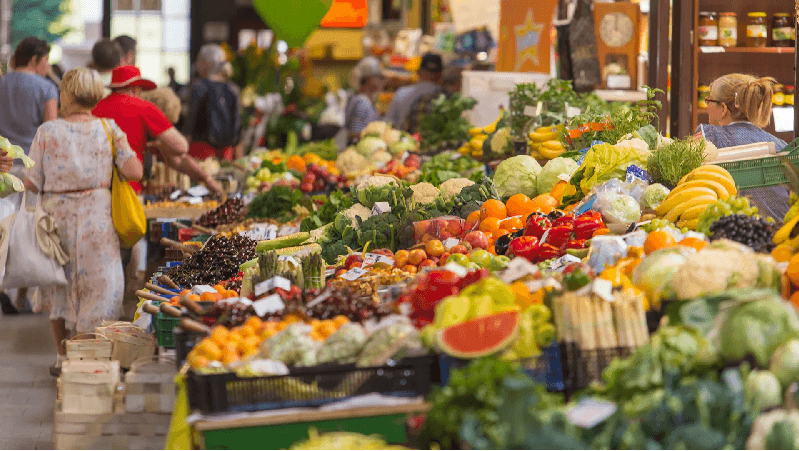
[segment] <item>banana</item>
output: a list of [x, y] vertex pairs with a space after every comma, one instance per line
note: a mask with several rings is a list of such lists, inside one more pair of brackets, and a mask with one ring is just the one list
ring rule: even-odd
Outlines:
[[686, 210], [696, 206], [706, 206], [716, 201], [717, 199], [715, 195], [705, 195], [691, 198], [691, 199], [679, 204], [673, 208], [665, 215], [664, 219], [673, 223], [677, 221]]
[[563, 145], [560, 141], [556, 140], [547, 140], [549, 141], [542, 142], [540, 143], [540, 147], [545, 148], [551, 150], [560, 150], [565, 149]]
[[730, 195], [724, 186], [715, 181], [706, 179], [698, 179], [689, 181], [679, 184], [672, 190], [670, 194], [676, 194], [686, 189], [689, 189], [693, 187], [705, 187], [714, 190], [717, 194], [719, 199], [726, 200]]
[[705, 172], [701, 172], [690, 175], [689, 174], [688, 181], [697, 180], [708, 180], [716, 182], [722, 185], [726, 190], [728, 194], [733, 195], [737, 195], [737, 190], [735, 184], [733, 180], [717, 172], [712, 172], [709, 171]]
[[483, 128], [483, 134], [488, 135], [489, 135], [495, 132], [497, 127], [497, 123], [493, 123]]
[[531, 146], [530, 151], [530, 156], [537, 160], [542, 159], [544, 159], [543, 155], [541, 154], [537, 148]]
[[694, 219], [693, 219], [686, 221], [681, 221], [677, 223], [677, 226], [681, 228], [683, 227], [687, 227], [689, 229], [695, 230], [698, 224], [698, 218]]
[[716, 196], [716, 192], [709, 188], [699, 187], [694, 187], [680, 192], [674, 195], [669, 195], [655, 210], [657, 214], [661, 217], [678, 205], [691, 199], [697, 196], [708, 195]]
[[701, 214], [703, 212], [707, 209], [708, 204], [699, 204], [701, 205], [696, 205], [689, 208], [684, 211], [680, 217], [680, 219], [684, 221], [693, 219], [698, 218]]
[[714, 172], [724, 176], [733, 181], [733, 179], [730, 173], [725, 169], [717, 165], [702, 165], [694, 170], [692, 173], [697, 172]]
[[774, 244], [780, 244], [790, 239], [791, 232], [796, 226], [799, 221], [799, 215], [797, 215], [789, 221], [783, 224], [777, 231], [773, 236], [773, 240]]
[[468, 132], [470, 137], [473, 138], [478, 137], [484, 135], [484, 128], [480, 127], [474, 127], [468, 130]]
[[484, 142], [486, 138], [484, 137], [473, 137], [469, 142], [469, 146], [473, 149], [478, 149], [482, 150], [483, 142]]
[[537, 150], [544, 158], [550, 160], [558, 157], [565, 152], [565, 148], [561, 146], [559, 150], [548, 148], [542, 145], [540, 145]]
[[469, 155], [471, 150], [469, 146], [467, 145], [463, 145], [456, 151], [460, 154], [465, 155]]
[[534, 131], [527, 136], [532, 140], [540, 143], [552, 141], [557, 141], [560, 134], [556, 131], [542, 132]]
[[684, 184], [687, 180], [687, 179], [690, 174], [691, 173], [684, 175], [678, 182], [677, 186]]

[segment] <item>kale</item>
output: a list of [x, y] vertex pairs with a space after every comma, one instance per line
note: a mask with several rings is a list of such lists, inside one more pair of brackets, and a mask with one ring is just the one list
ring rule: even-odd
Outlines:
[[274, 219], [280, 222], [288, 222], [293, 216], [293, 210], [294, 206], [300, 203], [303, 197], [302, 192], [285, 186], [276, 185], [272, 187], [270, 190], [256, 197], [249, 206], [247, 218], [267, 218]]

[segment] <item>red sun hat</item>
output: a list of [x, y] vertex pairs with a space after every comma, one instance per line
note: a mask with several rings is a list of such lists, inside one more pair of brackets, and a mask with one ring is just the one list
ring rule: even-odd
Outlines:
[[132, 66], [120, 66], [112, 70], [112, 80], [108, 87], [112, 89], [118, 88], [139, 87], [145, 90], [152, 90], [157, 88], [157, 85], [152, 81], [142, 78], [139, 68]]

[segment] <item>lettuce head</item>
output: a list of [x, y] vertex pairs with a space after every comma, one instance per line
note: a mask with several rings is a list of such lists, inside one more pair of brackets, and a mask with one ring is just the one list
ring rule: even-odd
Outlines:
[[524, 155], [520, 155], [506, 159], [499, 164], [496, 169], [493, 180], [497, 193], [500, 198], [506, 198], [519, 193], [524, 194], [531, 198], [537, 196], [537, 178], [542, 169], [536, 160], [530, 156]]
[[588, 194], [594, 186], [599, 185], [614, 178], [624, 180], [627, 168], [631, 165], [643, 165], [646, 161], [646, 157], [639, 150], [632, 147], [619, 147], [603, 143], [592, 146], [587, 152], [581, 166], [574, 174], [571, 180], [572, 184], [580, 187], [583, 194]]
[[537, 190], [539, 194], [547, 193], [551, 191], [554, 186], [561, 180], [569, 181], [572, 175], [576, 172], [579, 166], [574, 159], [562, 157], [558, 157], [551, 160], [546, 163], [537, 177]]

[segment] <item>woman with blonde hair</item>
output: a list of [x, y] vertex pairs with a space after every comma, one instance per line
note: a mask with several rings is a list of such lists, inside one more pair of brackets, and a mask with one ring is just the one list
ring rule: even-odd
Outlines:
[[[54, 217], [61, 242], [71, 259], [65, 269], [68, 282], [67, 286], [42, 288], [42, 307], [49, 307], [51, 324], [57, 350], [56, 366], [51, 368], [51, 374], [57, 375], [65, 355], [64, 339], [68, 338], [70, 331], [90, 332], [104, 320], [116, 319], [122, 302], [124, 281], [119, 242], [111, 216], [111, 179], [113, 166], [117, 167], [120, 175], [127, 180], [139, 180], [142, 176], [142, 165], [130, 147], [126, 136], [113, 120], [96, 118], [91, 111], [105, 94], [100, 74], [92, 69], [76, 67], [64, 75], [61, 87], [61, 118], [44, 123], [38, 130], [31, 146], [30, 155], [36, 166], [26, 170], [25, 186], [28, 190], [41, 193], [41, 203], [44, 210]], [[112, 158], [112, 151], [116, 151], [116, 158]]]
[[[710, 124], [700, 124], [695, 136], [702, 137], [720, 148], [763, 142], [773, 142], [778, 153], [788, 145], [785, 141], [763, 130], [769, 123], [772, 112], [773, 85], [777, 82], [771, 77], [757, 78], [751, 75], [739, 74], [729, 74], [718, 78], [711, 85], [711, 91], [706, 100], [708, 104], [707, 110]], [[790, 207], [789, 192], [784, 186], [767, 187], [743, 191], [742, 194], [750, 198], [762, 214], [774, 217], [777, 221], [781, 221]]]

